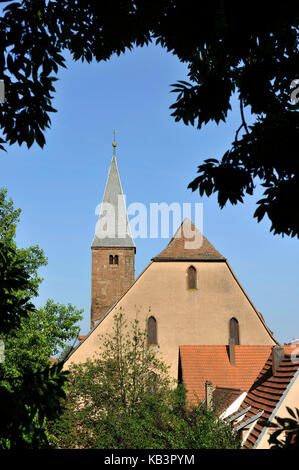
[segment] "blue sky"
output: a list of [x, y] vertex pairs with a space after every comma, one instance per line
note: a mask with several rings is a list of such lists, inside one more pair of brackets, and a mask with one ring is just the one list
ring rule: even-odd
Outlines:
[[[247, 197], [244, 204], [219, 208], [216, 197], [203, 198], [187, 189], [188, 184], [196, 175], [197, 166], [206, 158], [222, 156], [233, 140], [236, 128], [240, 125], [239, 106], [234, 106], [226, 124], [211, 124], [200, 130], [174, 121], [170, 114], [169, 106], [176, 100], [169, 84], [186, 79], [187, 66], [159, 47], [152, 46], [138, 49], [104, 63], [84, 64], [72, 61], [67, 55], [68, 70], [60, 69], [53, 106], [59, 111], [52, 118], [52, 126], [46, 135], [47, 143], [43, 151], [36, 144], [29, 150], [14, 145], [0, 155], [0, 185], [6, 187], [16, 206], [22, 208], [21, 221], [17, 233], [18, 246], [38, 245], [44, 249], [49, 261], [48, 266], [39, 270], [44, 279], [36, 305], [43, 305], [47, 298], [53, 298], [56, 302], [71, 303], [85, 310], [80, 334], [88, 333], [90, 317], [91, 269], [91, 243], [96, 222], [95, 208], [101, 202], [112, 154], [113, 129], [117, 129], [117, 161], [127, 203], [142, 202], [148, 207], [151, 202], [203, 203], [204, 218], [203, 229], [205, 235], [228, 260], [240, 282], [278, 340], [283, 343], [299, 337], [299, 298], [298, 279], [299, 263], [298, 240], [269, 234], [269, 221], [257, 223], [253, 216], [257, 202], [262, 193], [259, 188], [253, 197]], [[136, 276], [140, 273], [152, 258], [166, 246], [168, 239], [149, 239], [136, 239]]]

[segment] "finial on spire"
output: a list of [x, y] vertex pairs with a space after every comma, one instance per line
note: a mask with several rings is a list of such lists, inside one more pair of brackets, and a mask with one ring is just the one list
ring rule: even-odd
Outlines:
[[113, 149], [113, 154], [115, 157], [115, 149], [117, 145], [116, 140], [116, 132], [118, 132], [114, 129], [113, 133], [114, 135], [114, 139], [112, 143]]

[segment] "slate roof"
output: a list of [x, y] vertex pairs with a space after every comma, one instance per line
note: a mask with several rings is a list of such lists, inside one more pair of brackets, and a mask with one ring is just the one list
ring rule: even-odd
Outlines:
[[292, 382], [297, 376], [299, 372], [299, 362], [292, 361], [291, 355], [295, 349], [290, 346], [284, 346], [285, 355], [278, 368], [274, 376], [272, 373], [272, 354], [269, 355], [265, 363], [241, 405], [239, 411], [251, 407], [240, 421], [235, 425], [238, 426], [263, 410], [262, 416], [257, 421], [243, 445], [247, 449], [256, 447], [266, 429], [260, 422], [267, 420], [272, 421], [276, 414], [276, 412], [289, 388]]
[[[136, 248], [131, 233], [126, 210], [126, 206], [122, 188], [117, 164], [115, 155], [113, 155], [111, 162], [105, 189], [102, 204], [96, 229], [93, 241], [92, 242], [92, 247], [131, 247]], [[109, 210], [111, 208], [114, 210]]]
[[271, 351], [271, 346], [251, 345], [235, 345], [235, 366], [230, 365], [228, 350], [228, 346], [222, 345], [199, 345], [191, 346], [185, 345], [180, 347], [180, 357], [183, 382], [187, 391], [187, 403], [196, 403], [197, 397], [202, 402], [205, 398], [205, 382], [210, 381], [214, 387], [219, 387], [236, 389], [247, 392], [249, 390], [266, 361]]
[[[165, 249], [151, 260], [156, 261], [224, 261], [227, 259], [219, 253], [214, 247], [201, 233], [191, 221], [186, 217]], [[196, 245], [198, 246], [191, 246]]]

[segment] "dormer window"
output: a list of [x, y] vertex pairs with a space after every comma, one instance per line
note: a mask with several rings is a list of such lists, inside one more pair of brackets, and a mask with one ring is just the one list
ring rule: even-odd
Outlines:
[[197, 272], [193, 265], [188, 268], [188, 270], [187, 274], [188, 278], [187, 281], [188, 285], [188, 289], [193, 290], [197, 289]]

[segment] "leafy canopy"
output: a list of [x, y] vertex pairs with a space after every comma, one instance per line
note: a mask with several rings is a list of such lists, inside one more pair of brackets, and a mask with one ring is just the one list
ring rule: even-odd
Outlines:
[[49, 365], [50, 357], [55, 356], [68, 345], [70, 341], [74, 342], [78, 336], [79, 330], [78, 321], [82, 319], [82, 311], [70, 304], [66, 305], [55, 303], [52, 299], [48, 299], [44, 307], [39, 308], [32, 312], [27, 312], [27, 316], [21, 319], [19, 326], [6, 335], [2, 335], [5, 345], [6, 352], [3, 367], [4, 376], [8, 379], [10, 377], [15, 377], [37, 372], [41, 369]]
[[7, 190], [0, 187], [0, 308], [0, 332], [4, 334], [14, 328], [19, 326], [21, 319], [27, 317], [28, 312], [34, 312], [35, 308], [30, 299], [38, 295], [38, 287], [42, 280], [38, 274], [38, 268], [48, 263], [43, 251], [37, 246], [32, 246], [26, 249], [18, 249], [15, 241], [16, 231], [16, 227], [19, 221], [21, 209], [14, 209], [13, 202], [11, 199], [7, 200]]
[[49, 356], [54, 354], [79, 332], [76, 323], [81, 317], [82, 312], [71, 305], [65, 306], [48, 300], [44, 308], [36, 309], [31, 300], [38, 295], [38, 287], [42, 280], [38, 274], [38, 268], [47, 262], [43, 252], [38, 246], [32, 246], [26, 249], [18, 249], [15, 241], [16, 227], [19, 220], [20, 210], [15, 210], [11, 199], [7, 201], [7, 191], [0, 188], [0, 339], [4, 342], [5, 348], [4, 362], [0, 362], [0, 409], [1, 413], [0, 434], [0, 448], [38, 447], [47, 445], [48, 439], [45, 429], [45, 421], [58, 415], [62, 409], [62, 400], [65, 396], [67, 372], [62, 371], [63, 362], [51, 366]]
[[[152, 42], [159, 44], [188, 65], [188, 81], [179, 81], [172, 87], [178, 98], [171, 107], [174, 120], [201, 127], [211, 121], [226, 121], [231, 105], [231, 97], [236, 93], [240, 104], [240, 123], [231, 146], [221, 158], [210, 158], [198, 166], [198, 176], [189, 184], [190, 188], [208, 196], [217, 192], [220, 208], [228, 201], [233, 204], [243, 201], [246, 194], [251, 196], [257, 183], [265, 188], [263, 197], [257, 204], [255, 216], [259, 222], [266, 216], [271, 220], [271, 229], [277, 234], [299, 236], [299, 212], [292, 209], [299, 205], [298, 163], [297, 152], [299, 131], [298, 124], [298, 87], [292, 90], [298, 75], [299, 65], [298, 42], [299, 4], [289, 0], [275, 4], [269, 1], [244, 3], [234, 0], [213, 0], [206, 2], [191, 0], [115, 0], [106, 2], [75, 0], [0, 1], [5, 4], [0, 22], [0, 70], [6, 86], [6, 101], [0, 108], [0, 126], [3, 132], [0, 148], [4, 149], [4, 144], [26, 143], [29, 148], [36, 141], [42, 148], [45, 143], [44, 131], [51, 125], [50, 114], [56, 111], [52, 104], [59, 67], [65, 67], [62, 51], [69, 50], [75, 60], [98, 61], [107, 60], [112, 56]], [[256, 121], [249, 127], [245, 119], [245, 107], [254, 115]]]

